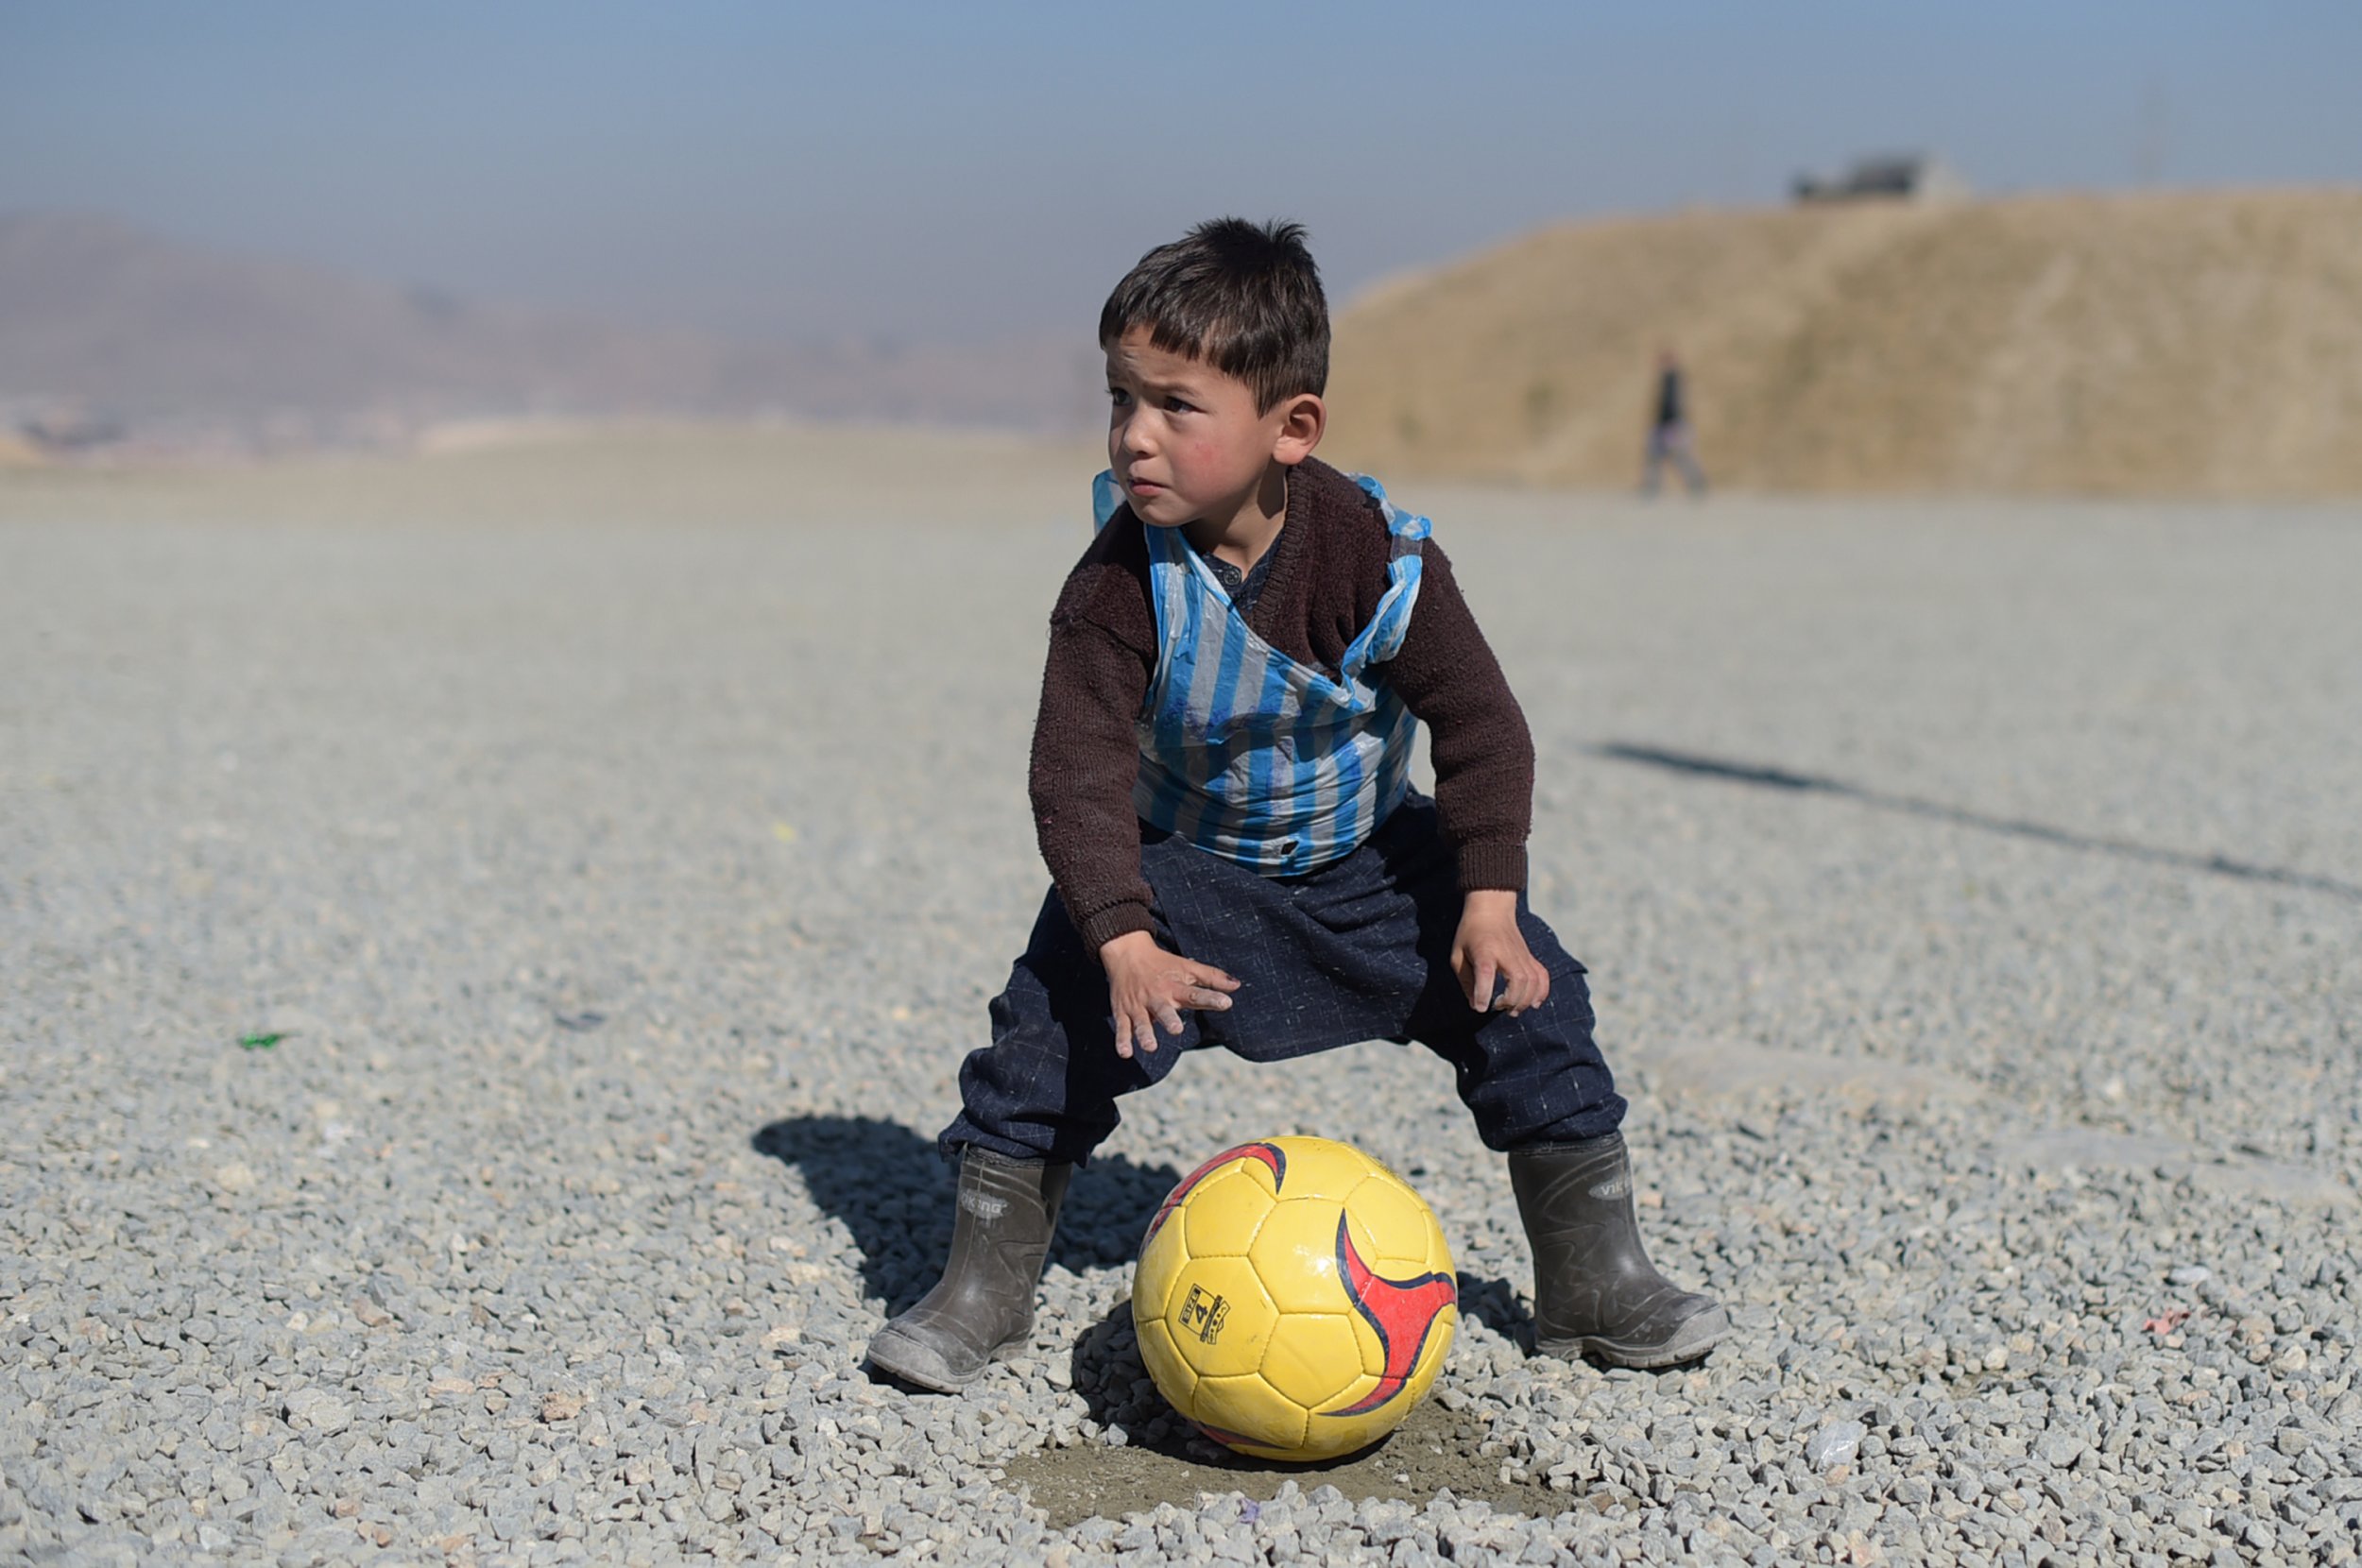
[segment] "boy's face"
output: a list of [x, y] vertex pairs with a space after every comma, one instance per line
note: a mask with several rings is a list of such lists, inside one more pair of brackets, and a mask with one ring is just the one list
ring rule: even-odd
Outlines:
[[[1275, 461], [1292, 465], [1309, 453], [1311, 444], [1301, 435], [1304, 403], [1319, 404], [1309, 396], [1283, 399], [1269, 411], [1258, 411], [1256, 395], [1247, 383], [1200, 361], [1152, 345], [1147, 328], [1136, 328], [1105, 348], [1110, 403], [1109, 464], [1135, 515], [1151, 527], [1178, 527], [1203, 519], [1218, 529], [1225, 527], [1255, 501]], [[1319, 425], [1315, 417], [1310, 440], [1317, 440]]]

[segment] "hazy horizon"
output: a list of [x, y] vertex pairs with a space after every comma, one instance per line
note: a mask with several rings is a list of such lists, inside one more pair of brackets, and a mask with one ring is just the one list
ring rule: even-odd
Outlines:
[[1548, 223], [1613, 212], [1780, 202], [1793, 175], [1886, 150], [1940, 152], [1987, 195], [2040, 188], [2362, 181], [2362, 105], [2343, 83], [2362, 51], [2362, 9], [2317, 3], [2251, 13], [2114, 0], [2063, 14], [2023, 3], [1943, 18], [1847, 4], [1780, 13], [1694, 4], [1600, 16], [1510, 5], [1444, 20], [1407, 7], [1193, 8], [1189, 37], [1069, 6], [1001, 17], [946, 7], [804, 13], [735, 3], [683, 12], [545, 5], [324, 12], [276, 3], [214, 13], [154, 4], [0, 12], [0, 208], [88, 211], [210, 249], [305, 263], [474, 298], [775, 340], [980, 341], [1087, 330], [1107, 285], [1141, 249], [1219, 212], [1306, 221], [1336, 298]]

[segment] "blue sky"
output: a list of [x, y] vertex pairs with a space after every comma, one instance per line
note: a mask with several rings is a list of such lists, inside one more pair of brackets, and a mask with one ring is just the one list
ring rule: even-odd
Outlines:
[[455, 292], [771, 337], [985, 338], [1089, 330], [1104, 290], [1139, 251], [1208, 214], [1292, 215], [1308, 223], [1336, 295], [1563, 217], [1683, 205], [1776, 202], [1794, 172], [1881, 149], [1938, 148], [1983, 190], [2362, 180], [2362, 6], [2347, 0], [2150, 3], [1484, 5], [1138, 5], [441, 4], [0, 3], [0, 207], [92, 209], [211, 247], [307, 260]]

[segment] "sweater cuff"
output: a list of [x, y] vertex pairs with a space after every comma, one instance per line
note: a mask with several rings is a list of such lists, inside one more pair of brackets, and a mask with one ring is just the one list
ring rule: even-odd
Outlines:
[[1095, 958], [1100, 947], [1116, 937], [1137, 930], [1154, 930], [1155, 922], [1149, 907], [1138, 901], [1127, 901], [1109, 906], [1076, 923], [1077, 929], [1087, 949]]
[[1483, 890], [1524, 891], [1527, 881], [1528, 860], [1526, 847], [1521, 844], [1479, 844], [1460, 845], [1458, 852], [1459, 878], [1463, 893]]

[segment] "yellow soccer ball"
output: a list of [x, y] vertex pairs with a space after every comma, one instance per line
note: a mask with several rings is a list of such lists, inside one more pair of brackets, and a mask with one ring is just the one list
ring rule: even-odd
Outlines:
[[1212, 1157], [1173, 1189], [1147, 1228], [1136, 1274], [1132, 1306], [1143, 1362], [1167, 1401], [1207, 1435], [1239, 1452], [1275, 1460], [1314, 1460], [1352, 1452], [1384, 1437], [1425, 1397], [1446, 1357], [1457, 1321], [1455, 1270], [1441, 1227], [1424, 1201], [1394, 1171], [1346, 1143], [1291, 1135], [1242, 1145]]

